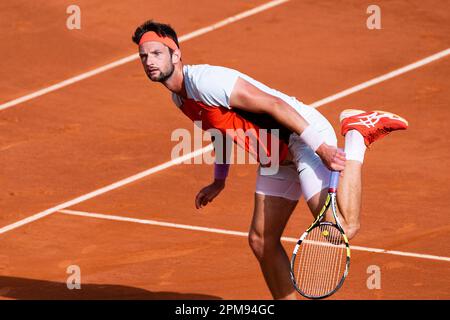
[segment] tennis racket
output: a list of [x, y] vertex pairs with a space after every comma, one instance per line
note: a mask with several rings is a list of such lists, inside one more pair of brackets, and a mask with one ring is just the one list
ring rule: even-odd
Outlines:
[[[350, 249], [348, 240], [340, 223], [337, 213], [336, 192], [339, 179], [339, 172], [333, 171], [331, 174], [330, 184], [327, 197], [324, 206], [315, 220], [312, 224], [300, 237], [294, 249], [291, 261], [291, 279], [295, 288], [302, 296], [312, 299], [319, 299], [328, 297], [336, 292], [342, 285], [348, 274], [350, 262]], [[330, 206], [336, 223], [324, 221], [325, 215]]]

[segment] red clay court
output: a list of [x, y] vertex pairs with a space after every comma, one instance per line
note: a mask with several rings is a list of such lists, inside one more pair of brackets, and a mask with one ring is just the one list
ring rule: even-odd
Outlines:
[[[376, 1], [382, 12], [382, 30], [369, 30], [366, 26], [368, 4], [357, 1], [271, 1], [266, 0], [192, 1], [171, 0], [163, 1], [76, 1], [81, 10], [81, 30], [66, 29], [68, 1], [17, 1], [0, 3], [1, 72], [0, 83], [0, 298], [10, 299], [271, 299], [246, 237], [252, 214], [256, 165], [232, 165], [226, 188], [214, 202], [199, 211], [194, 206], [195, 193], [212, 180], [212, 166], [177, 164], [169, 158], [172, 150], [171, 132], [178, 128], [192, 129], [192, 123], [173, 104], [167, 91], [161, 86], [147, 81], [130, 38], [137, 25], [150, 18], [171, 24], [179, 34], [185, 64], [207, 63], [235, 68], [268, 85], [319, 108], [339, 133], [339, 113], [345, 108], [385, 109], [409, 119], [409, 130], [386, 137], [367, 152], [363, 178], [362, 227], [357, 237], [351, 240], [352, 254], [350, 273], [343, 287], [329, 299], [450, 299], [450, 219], [446, 199], [450, 186], [447, 170], [450, 165], [449, 141], [450, 95], [448, 91], [450, 63], [450, 15], [446, 1]], [[302, 199], [285, 230], [284, 245], [290, 254], [297, 238], [313, 220]], [[81, 268], [82, 290], [67, 290], [66, 283], [70, 264]], [[381, 289], [367, 289], [368, 267], [375, 265], [381, 269]]]

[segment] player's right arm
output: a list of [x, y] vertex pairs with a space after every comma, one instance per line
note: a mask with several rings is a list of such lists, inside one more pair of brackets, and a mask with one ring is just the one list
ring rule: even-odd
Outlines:
[[196, 196], [195, 201], [195, 205], [197, 209], [199, 209], [206, 205], [210, 202], [212, 202], [214, 198], [218, 196], [221, 191], [225, 188], [225, 179], [215, 179], [214, 182], [207, 186], [201, 189]]
[[214, 175], [214, 181], [210, 184], [200, 190], [196, 196], [195, 201], [195, 205], [197, 209], [201, 208], [206, 205], [219, 195], [221, 191], [225, 188], [226, 179], [228, 175], [230, 164], [230, 153], [226, 151], [230, 150], [230, 148], [227, 148], [227, 138], [225, 135], [221, 137], [223, 138], [217, 140], [212, 137], [212, 141], [214, 146], [215, 152]]
[[323, 137], [292, 107], [279, 97], [273, 96], [261, 90], [252, 84], [242, 78], [238, 78], [235, 84], [230, 97], [230, 107], [237, 108], [250, 112], [257, 113], [265, 113], [270, 115], [281, 124], [292, 131], [298, 134], [302, 140], [312, 148], [321, 158], [324, 164], [331, 170], [342, 171], [345, 165], [345, 156], [344, 152], [331, 145], [327, 145], [324, 141]]

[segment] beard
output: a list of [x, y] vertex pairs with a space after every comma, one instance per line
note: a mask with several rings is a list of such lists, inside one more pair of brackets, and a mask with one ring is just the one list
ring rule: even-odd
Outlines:
[[175, 69], [174, 64], [170, 64], [169, 70], [168, 70], [165, 72], [158, 70], [160, 72], [156, 75], [151, 75], [151, 72], [147, 73], [148, 78], [152, 81], [155, 82], [164, 82], [171, 77]]

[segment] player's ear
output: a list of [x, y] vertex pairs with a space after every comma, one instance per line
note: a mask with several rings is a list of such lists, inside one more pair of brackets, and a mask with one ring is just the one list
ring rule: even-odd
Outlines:
[[172, 56], [172, 63], [177, 63], [181, 61], [181, 53], [180, 49], [177, 49], [173, 51]]

